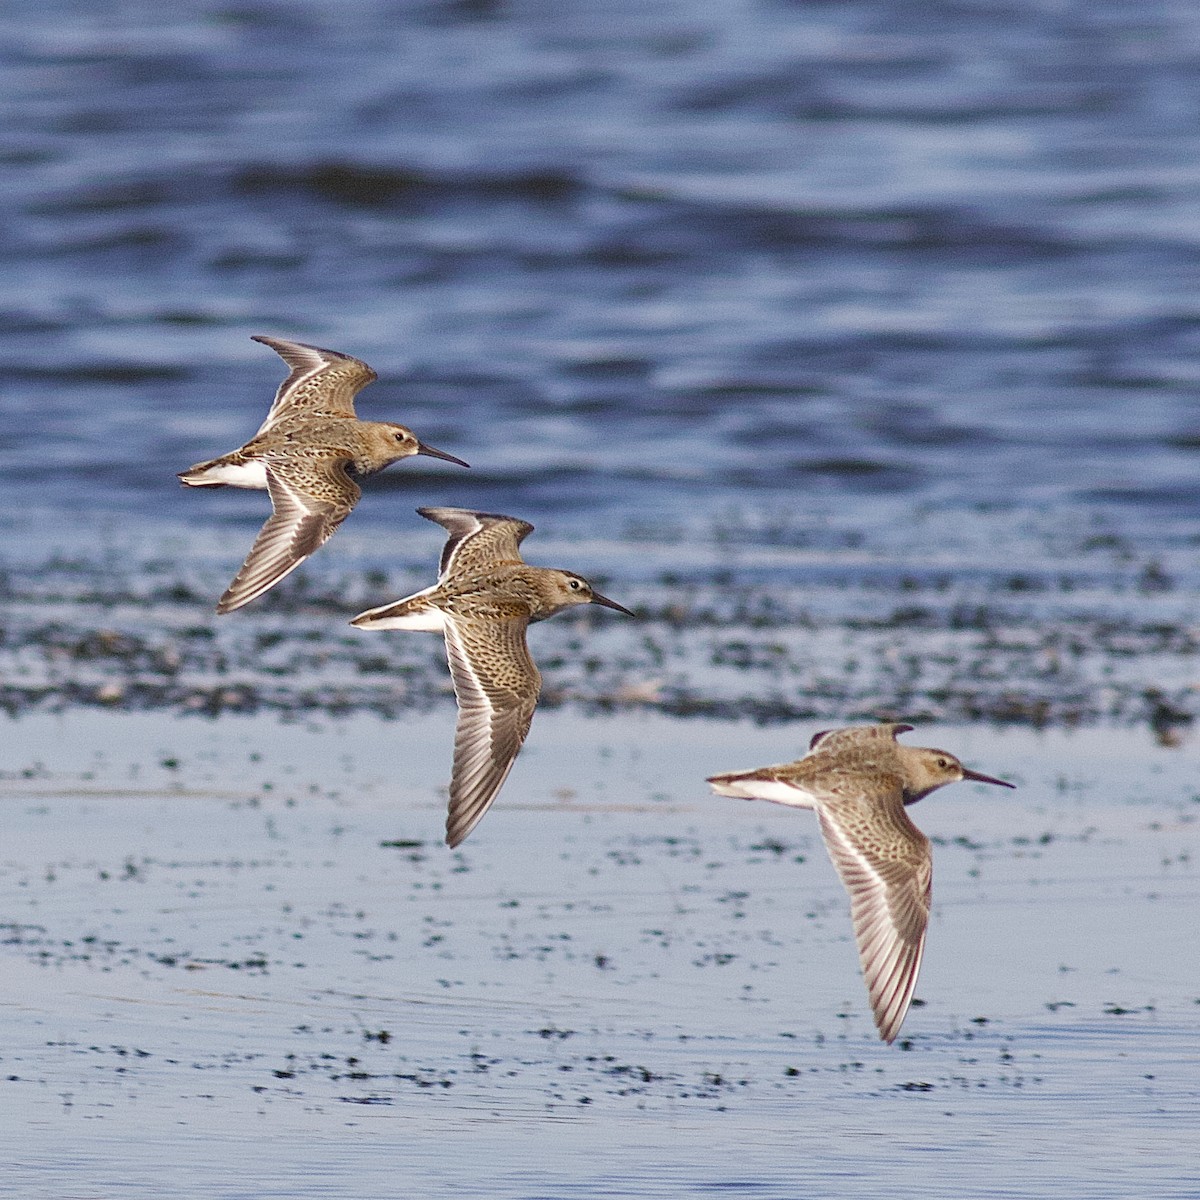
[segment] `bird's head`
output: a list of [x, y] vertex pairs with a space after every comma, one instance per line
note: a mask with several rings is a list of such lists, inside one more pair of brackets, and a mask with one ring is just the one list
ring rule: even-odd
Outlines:
[[379, 422], [372, 425], [372, 439], [379, 449], [381, 456], [393, 461], [410, 456], [421, 455], [437, 458], [465, 467], [470, 465], [457, 457], [421, 442], [409, 427], [389, 422]]
[[588, 581], [569, 571], [549, 571], [542, 578], [546, 584], [544, 601], [545, 613], [540, 615], [547, 615], [575, 605], [595, 604], [615, 610], [629, 616], [635, 615], [622, 605], [597, 592]]
[[969, 769], [953, 754], [939, 749], [918, 747], [904, 747], [906, 761], [906, 799], [910, 803], [947, 784], [966, 780], [1013, 788], [1013, 784]]

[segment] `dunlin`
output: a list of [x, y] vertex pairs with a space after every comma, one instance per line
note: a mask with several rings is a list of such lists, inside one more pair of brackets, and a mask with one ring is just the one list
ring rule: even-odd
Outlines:
[[903, 723], [820, 732], [810, 742], [810, 753], [796, 762], [713, 776], [708, 781], [719, 795], [763, 800], [816, 810], [826, 848], [851, 898], [851, 911], [861, 964], [878, 1032], [886, 1043], [894, 1040], [908, 1012], [923, 953], [931, 902], [932, 858], [930, 843], [903, 810], [943, 785], [963, 780], [1013, 787], [1010, 783], [971, 770], [946, 751], [898, 744], [897, 735], [913, 728]]
[[526, 521], [502, 515], [439, 507], [417, 509], [422, 516], [443, 526], [450, 534], [441, 556], [438, 583], [406, 598], [359, 614], [351, 623], [362, 628], [443, 632], [458, 707], [446, 840], [452, 848], [463, 841], [483, 817], [505, 780], [526, 737], [539, 696], [541, 677], [527, 647], [526, 626], [571, 606], [594, 603], [631, 615], [628, 609], [596, 592], [586, 580], [571, 572], [526, 565], [518, 546], [534, 527]]
[[369, 475], [404, 457], [421, 454], [468, 466], [461, 459], [422, 443], [407, 427], [389, 422], [369, 422], [356, 419], [354, 396], [378, 376], [367, 364], [348, 355], [296, 342], [257, 335], [254, 339], [274, 349], [292, 370], [280, 386], [263, 425], [249, 442], [228, 454], [196, 465], [178, 475], [184, 485], [196, 487], [230, 486], [268, 491], [273, 509], [236, 576], [218, 603], [217, 613], [229, 613], [258, 597], [300, 565], [332, 535], [360, 498], [362, 492], [352, 477]]

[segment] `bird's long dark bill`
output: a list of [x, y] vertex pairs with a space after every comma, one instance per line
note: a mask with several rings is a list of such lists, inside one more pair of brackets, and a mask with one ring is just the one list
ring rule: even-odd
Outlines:
[[592, 592], [591, 602], [617, 611], [629, 616], [633, 617], [635, 614], [625, 607], [618, 603], [598, 593]]
[[418, 447], [417, 454], [436, 458], [451, 462], [461, 466], [469, 468], [470, 464], [457, 457], [423, 443], [418, 443]]
[[1016, 788], [1014, 784], [971, 770], [967, 768], [963, 768], [963, 776], [964, 780], [968, 780], [1012, 788]]

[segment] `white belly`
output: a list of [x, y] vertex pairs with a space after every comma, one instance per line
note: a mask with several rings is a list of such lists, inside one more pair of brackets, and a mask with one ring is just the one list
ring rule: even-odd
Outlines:
[[267, 487], [266, 467], [261, 459], [253, 459], [241, 464], [216, 464], [203, 471], [192, 474], [190, 478], [184, 478], [184, 482], [197, 486], [222, 484], [239, 488], [263, 490]]
[[759, 799], [801, 808], [816, 808], [815, 798], [809, 793], [795, 786], [776, 780], [735, 779], [712, 784], [713, 790], [722, 795], [745, 799]]
[[362, 628], [386, 630], [399, 630], [437, 632], [444, 632], [445, 622], [444, 615], [438, 610], [432, 608], [416, 612], [391, 616], [383, 614], [376, 616], [366, 612], [352, 622]]
[[354, 618], [351, 623], [360, 628], [436, 632], [445, 632], [445, 615], [442, 610], [432, 605], [422, 605], [415, 608], [408, 607], [415, 599], [435, 589], [436, 585], [403, 600], [365, 611]]

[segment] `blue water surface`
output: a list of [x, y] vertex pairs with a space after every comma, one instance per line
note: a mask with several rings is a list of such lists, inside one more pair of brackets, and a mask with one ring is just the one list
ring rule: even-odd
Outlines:
[[263, 516], [263, 497], [182, 494], [173, 472], [243, 441], [258, 426], [282, 366], [248, 336], [260, 332], [326, 344], [368, 359], [382, 377], [359, 402], [363, 415], [400, 419], [475, 465], [473, 473], [406, 463], [376, 480], [353, 525], [409, 530], [417, 503], [446, 502], [515, 512], [566, 534], [708, 539], [725, 522], [747, 537], [779, 520], [872, 531], [882, 541], [917, 513], [950, 515], [936, 536], [977, 549], [999, 535], [986, 514], [1016, 513], [1025, 535], [1066, 518], [1086, 536], [1113, 527], [1150, 551], [1194, 545], [1198, 530], [1200, 263], [1200, 11], [1181, 3], [786, 3], [499, 2], [76, 3], [15, 0], [0, 18], [0, 201], [1, 505], [11, 556], [36, 559], [56, 547], [234, 524], [248, 535]]

